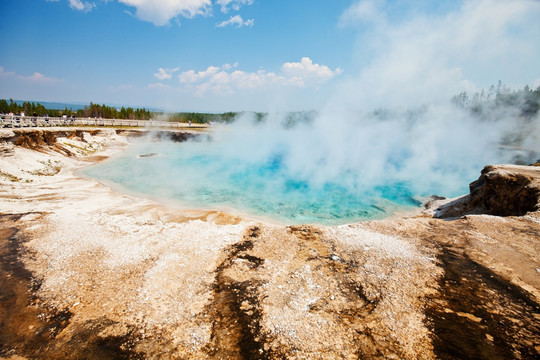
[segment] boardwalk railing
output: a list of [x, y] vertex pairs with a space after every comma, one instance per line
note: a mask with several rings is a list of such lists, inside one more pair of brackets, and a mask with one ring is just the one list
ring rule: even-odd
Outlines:
[[[183, 128], [190, 127], [188, 124], [176, 122], [170, 122], [150, 120], [133, 120], [111, 119], [83, 118], [46, 117], [19, 116], [17, 115], [0, 115], [0, 127], [40, 127], [63, 126], [111, 126], [134, 127], [170, 128]], [[195, 125], [191, 127], [201, 127], [201, 125]]]

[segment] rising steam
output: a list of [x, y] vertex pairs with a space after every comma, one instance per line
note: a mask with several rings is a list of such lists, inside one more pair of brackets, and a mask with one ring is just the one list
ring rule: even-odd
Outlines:
[[[241, 163], [257, 166], [279, 159], [287, 178], [308, 182], [313, 187], [321, 187], [328, 183], [339, 184], [354, 192], [368, 193], [378, 187], [405, 183], [412, 192], [419, 195], [435, 194], [449, 196], [454, 196], [467, 191], [467, 184], [476, 178], [484, 165], [498, 163], [533, 162], [540, 151], [538, 139], [540, 121], [538, 115], [533, 118], [520, 118], [519, 109], [500, 109], [492, 116], [485, 114], [490, 120], [476, 118], [468, 109], [448, 105], [429, 105], [412, 110], [381, 110], [374, 112], [322, 112], [315, 115], [310, 121], [300, 122], [291, 127], [285, 115], [270, 115], [264, 123], [258, 123], [251, 114], [243, 114], [231, 130], [216, 133], [215, 141], [220, 143], [220, 152], [223, 156], [235, 158]], [[516, 135], [517, 130], [522, 150], [517, 151], [515, 146], [504, 146], [508, 138]]]
[[[270, 115], [264, 123], [255, 125], [249, 114], [242, 115], [231, 130], [216, 138], [224, 144], [224, 152], [254, 163], [270, 161], [278, 156], [291, 178], [307, 181], [313, 186], [321, 186], [326, 183], [337, 183], [355, 191], [366, 192], [380, 184], [408, 183], [416, 195], [433, 193], [456, 195], [467, 190], [467, 184], [476, 178], [484, 165], [493, 163], [534, 162], [539, 151], [539, 113], [522, 115], [523, 99], [510, 106], [500, 106], [491, 99], [485, 99], [481, 117], [465, 107], [456, 106], [449, 101], [452, 96], [462, 91], [481, 91], [474, 83], [485, 81], [476, 75], [482, 72], [492, 84], [502, 76], [521, 75], [518, 70], [535, 68], [534, 52], [538, 50], [540, 3], [526, 0], [512, 1], [481, 0], [466, 1], [458, 8], [443, 15], [429, 16], [417, 12], [400, 22], [390, 19], [391, 5], [383, 1], [359, 1], [343, 14], [341, 21], [343, 26], [362, 28], [357, 51], [371, 53], [373, 58], [367, 63], [359, 62], [359, 75], [344, 80], [322, 108], [310, 121], [297, 124], [290, 129], [286, 115]], [[522, 151], [511, 151], [503, 145], [521, 146]], [[513, 68], [490, 66], [494, 64], [512, 64]], [[529, 84], [537, 80], [528, 78]]]
[[[358, 75], [348, 75], [318, 111], [301, 114], [271, 112], [262, 121], [256, 114], [246, 113], [239, 115], [233, 124], [213, 129], [211, 142], [192, 142], [179, 145], [159, 145], [162, 156], [144, 160], [144, 168], [114, 177], [118, 164], [107, 169], [109, 178], [117, 182], [131, 182], [133, 189], [194, 204], [203, 203], [213, 207], [230, 207], [260, 214], [276, 215], [297, 222], [345, 220], [373, 217], [373, 208], [386, 215], [392, 212], [389, 203], [402, 205], [419, 204], [412, 199], [434, 194], [450, 197], [468, 193], [467, 184], [478, 177], [480, 170], [487, 164], [537, 161], [540, 153], [540, 89], [534, 101], [507, 90], [480, 96], [474, 102], [450, 101], [453, 95], [480, 92], [476, 83], [486, 81], [474, 76], [480, 72], [494, 84], [503, 75], [518, 74], [520, 69], [537, 68], [537, 58], [532, 57], [540, 37], [540, 2], [524, 0], [510, 1], [481, 0], [464, 2], [462, 7], [446, 15], [433, 18], [417, 14], [400, 23], [393, 23], [385, 13], [384, 1], [361, 1], [344, 14], [342, 21], [345, 26], [371, 26], [369, 37], [361, 37], [358, 50], [375, 54], [368, 63], [360, 61]], [[490, 68], [489, 64], [496, 60], [503, 63], [514, 61], [515, 72], [503, 67]], [[144, 178], [144, 186], [133, 181]], [[520, 84], [533, 83], [534, 77]]]

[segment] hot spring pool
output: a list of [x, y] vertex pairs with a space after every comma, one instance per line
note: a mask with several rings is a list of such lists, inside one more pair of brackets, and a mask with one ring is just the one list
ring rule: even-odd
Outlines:
[[[491, 121], [476, 121], [466, 112], [451, 107], [431, 105], [414, 111], [388, 111], [381, 114], [349, 112], [335, 115], [336, 108], [291, 122], [282, 114], [268, 114], [263, 122], [251, 113], [240, 114], [231, 125], [212, 127], [195, 141], [178, 143], [140, 139], [122, 154], [83, 171], [88, 176], [103, 180], [126, 191], [161, 201], [174, 202], [184, 208], [223, 210], [235, 214], [270, 219], [283, 223], [341, 224], [364, 220], [386, 218], [398, 212], [414, 210], [430, 195], [453, 197], [468, 193], [468, 184], [477, 179], [482, 168], [487, 164], [510, 163], [516, 154], [500, 146], [512, 134], [513, 122], [504, 121], [497, 125]], [[146, 154], [158, 154], [154, 156], [140, 156]]]
[[289, 224], [312, 223], [330, 225], [341, 224], [364, 220], [385, 218], [400, 211], [407, 211], [422, 205], [406, 181], [393, 181], [364, 188], [354, 181], [357, 174], [340, 174], [339, 181], [314, 181], [290, 170], [284, 159], [286, 155], [278, 151], [267, 157], [232, 156], [222, 145], [210, 142], [188, 142], [182, 143], [149, 142], [135, 144], [124, 153], [84, 170], [84, 175], [99, 179], [131, 193], [161, 201], [174, 202], [186, 208], [223, 210], [239, 214], [245, 214]]

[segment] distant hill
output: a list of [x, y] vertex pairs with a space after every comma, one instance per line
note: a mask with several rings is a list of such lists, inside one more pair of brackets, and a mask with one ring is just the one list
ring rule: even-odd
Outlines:
[[19, 105], [21, 105], [25, 102], [35, 103], [39, 103], [48, 109], [62, 110], [66, 108], [70, 109], [74, 111], [82, 109], [85, 109], [83, 108], [89, 104], [70, 103], [50, 102], [41, 101], [29, 100], [15, 100], [13, 101]]

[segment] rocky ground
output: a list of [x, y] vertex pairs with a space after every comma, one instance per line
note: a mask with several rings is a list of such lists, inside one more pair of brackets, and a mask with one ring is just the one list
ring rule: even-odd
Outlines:
[[[536, 359], [540, 357], [540, 167], [508, 166], [485, 167], [478, 181], [471, 184], [471, 194], [455, 200], [433, 200], [424, 212], [400, 218], [332, 227], [314, 226], [281, 226], [232, 216], [224, 213], [173, 209], [150, 201], [118, 194], [95, 181], [78, 177], [74, 171], [126, 147], [126, 132], [111, 130], [66, 129], [64, 130], [0, 130], [0, 357], [11, 359], [169, 359]], [[193, 135], [174, 134], [178, 141]]]

